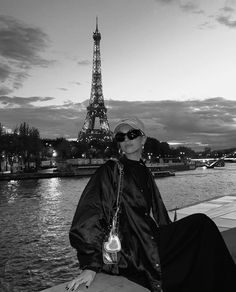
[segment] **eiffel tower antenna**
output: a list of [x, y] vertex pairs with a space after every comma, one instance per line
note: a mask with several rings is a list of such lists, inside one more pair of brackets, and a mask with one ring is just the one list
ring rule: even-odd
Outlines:
[[[98, 28], [98, 17], [96, 17], [96, 29], [93, 35], [94, 44], [93, 49], [93, 58], [92, 79], [91, 92], [90, 96], [89, 105], [87, 108], [87, 113], [82, 129], [78, 135], [78, 141], [81, 142], [83, 141], [88, 143], [93, 140], [108, 141], [112, 141], [112, 133], [110, 129], [107, 117], [107, 110], [105, 106], [104, 101], [102, 86], [101, 63], [100, 46], [101, 34]], [[100, 121], [96, 128], [96, 119]]]
[[98, 17], [96, 15], [96, 31], [98, 31]]

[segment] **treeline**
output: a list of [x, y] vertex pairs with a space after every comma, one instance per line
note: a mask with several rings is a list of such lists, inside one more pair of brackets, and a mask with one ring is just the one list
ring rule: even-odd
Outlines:
[[39, 132], [37, 128], [31, 127], [27, 123], [22, 123], [20, 126], [15, 128], [12, 133], [6, 132], [0, 123], [0, 163], [3, 161], [11, 165], [15, 162], [22, 161], [26, 168], [29, 168], [29, 163], [34, 161], [38, 167], [40, 163], [40, 161], [42, 148], [42, 144]]
[[[113, 141], [108, 143], [104, 143], [94, 140], [90, 144], [74, 141], [69, 141], [64, 138], [50, 139], [44, 139], [40, 138], [40, 134], [38, 129], [30, 126], [25, 122], [18, 126], [10, 133], [6, 132], [0, 123], [0, 168], [3, 161], [11, 165], [15, 162], [21, 162], [25, 169], [30, 168], [30, 163], [33, 162], [36, 169], [40, 167], [41, 161], [49, 159], [62, 160], [72, 158], [107, 158], [117, 156], [118, 152], [117, 144]], [[143, 157], [154, 162], [161, 158], [174, 158], [179, 159], [211, 157], [220, 157], [228, 151], [212, 151], [208, 148], [201, 152], [196, 152], [190, 148], [186, 147], [171, 148], [167, 142], [161, 142], [154, 138], [148, 137], [144, 148]]]
[[[89, 144], [84, 142], [70, 141], [66, 140], [63, 138], [56, 139], [41, 139], [44, 145], [48, 150], [50, 154], [54, 148], [57, 153], [58, 158], [66, 159], [67, 158], [82, 158], [80, 157], [89, 158], [105, 158], [114, 157], [119, 155], [119, 150], [115, 141], [109, 142], [103, 142], [95, 140], [91, 141]], [[170, 148], [169, 144], [166, 142], [160, 142], [154, 138], [148, 137], [144, 147], [143, 156], [148, 159], [148, 157], [170, 157], [171, 155], [175, 155], [174, 150]]]
[[[101, 141], [94, 140], [88, 144], [88, 143], [73, 141], [69, 141], [63, 138], [59, 138], [55, 139], [42, 139], [42, 142], [45, 148], [48, 152], [48, 156], [52, 154], [53, 148], [57, 154], [57, 159], [82, 158], [106, 158], [115, 157], [119, 156], [119, 150], [116, 141], [102, 143]], [[190, 148], [185, 147], [171, 148], [167, 142], [161, 142], [156, 139], [148, 136], [143, 151], [143, 157], [154, 162], [158, 162], [159, 158], [175, 158], [180, 160], [186, 157], [190, 158], [194, 158], [199, 155]]]

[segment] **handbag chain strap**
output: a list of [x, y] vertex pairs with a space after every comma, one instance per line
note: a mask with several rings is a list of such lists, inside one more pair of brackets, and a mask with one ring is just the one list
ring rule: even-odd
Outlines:
[[111, 233], [113, 234], [117, 231], [118, 227], [118, 215], [120, 207], [120, 199], [122, 191], [123, 183], [123, 173], [124, 175], [123, 168], [123, 164], [121, 164], [118, 160], [117, 163], [119, 171], [119, 178], [117, 191], [116, 206], [116, 210], [112, 220], [112, 224]]

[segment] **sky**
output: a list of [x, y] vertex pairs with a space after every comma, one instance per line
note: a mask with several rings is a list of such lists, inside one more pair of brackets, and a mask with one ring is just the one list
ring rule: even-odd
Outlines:
[[42, 138], [54, 138], [59, 137], [76, 138], [84, 122], [91, 89], [93, 45], [93, 34], [98, 16], [98, 26], [102, 37], [100, 46], [101, 50], [103, 92], [109, 122], [111, 130], [119, 119], [126, 116], [135, 115], [143, 120], [147, 129], [147, 135], [169, 143], [175, 147], [181, 145], [197, 150], [206, 148], [219, 149], [236, 147], [236, 88], [235, 84], [236, 68], [236, 0], [86, 0], [1, 0], [0, 7], [0, 123], [8, 129], [13, 129], [23, 122], [39, 129]]

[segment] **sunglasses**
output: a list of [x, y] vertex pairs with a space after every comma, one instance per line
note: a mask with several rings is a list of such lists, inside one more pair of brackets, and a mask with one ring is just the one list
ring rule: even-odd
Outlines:
[[141, 130], [136, 129], [132, 129], [130, 130], [126, 133], [121, 132], [117, 132], [115, 136], [115, 140], [118, 142], [122, 142], [126, 140], [125, 139], [126, 135], [129, 140], [133, 140], [140, 136], [143, 136], [143, 134]]

